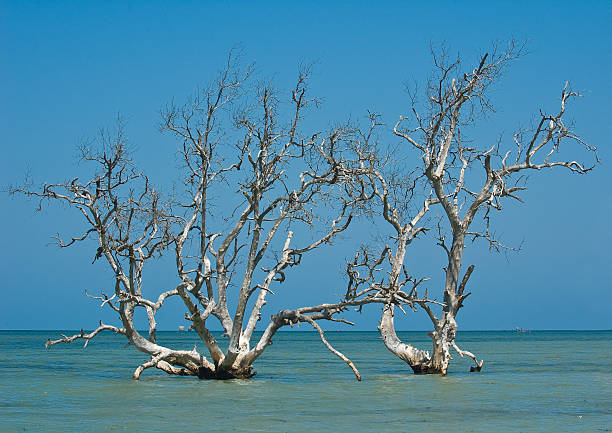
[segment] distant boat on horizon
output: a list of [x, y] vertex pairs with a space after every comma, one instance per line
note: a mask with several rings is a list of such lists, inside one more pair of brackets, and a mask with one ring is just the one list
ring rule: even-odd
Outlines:
[[528, 333], [532, 332], [530, 330], [526, 330], [521, 328], [517, 326], [516, 328], [515, 326], [515, 331], [519, 333]]

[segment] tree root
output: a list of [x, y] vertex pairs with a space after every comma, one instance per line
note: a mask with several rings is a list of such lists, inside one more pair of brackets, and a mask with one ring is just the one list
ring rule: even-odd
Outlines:
[[242, 379], [247, 379], [253, 377], [256, 373], [251, 366], [226, 370], [212, 368], [208, 366], [201, 366], [193, 368], [190, 366], [175, 366], [164, 360], [165, 357], [156, 357], [151, 360], [138, 366], [134, 372], [133, 378], [138, 381], [141, 375], [144, 370], [154, 367], [172, 375], [185, 376], [196, 376], [200, 379], [207, 380], [219, 380]]

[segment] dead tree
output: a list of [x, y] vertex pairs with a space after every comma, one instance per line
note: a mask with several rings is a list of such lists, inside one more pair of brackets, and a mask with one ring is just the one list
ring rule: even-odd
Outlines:
[[[87, 342], [105, 329], [124, 335], [136, 349], [148, 355], [149, 359], [136, 369], [133, 376], [137, 380], [145, 369], [155, 367], [170, 374], [194, 376], [208, 379], [247, 378], [254, 375], [253, 364], [270, 344], [278, 328], [302, 322], [310, 324], [319, 334], [323, 343], [350, 366], [359, 381], [361, 377], [352, 362], [328, 343], [318, 320], [346, 321], [336, 316], [348, 307], [385, 300], [363, 296], [317, 305], [279, 311], [271, 316], [261, 337], [253, 342], [253, 336], [267, 298], [278, 287], [291, 287], [289, 269], [301, 264], [305, 255], [329, 243], [350, 225], [353, 210], [363, 197], [349, 198], [343, 191], [353, 180], [344, 167], [358, 165], [358, 156], [348, 145], [352, 132], [346, 127], [335, 128], [327, 134], [302, 132], [302, 121], [307, 107], [318, 102], [307, 95], [307, 72], [300, 73], [296, 86], [289, 92], [288, 103], [268, 84], [248, 87], [250, 68], [241, 69], [235, 55], [230, 55], [226, 66], [215, 83], [182, 106], [170, 105], [162, 114], [162, 129], [179, 138], [184, 172], [184, 191], [165, 201], [150, 187], [148, 178], [138, 172], [126, 153], [121, 127], [115, 138], [103, 137], [103, 150], [97, 153], [84, 150], [83, 157], [97, 166], [97, 171], [90, 181], [73, 180], [36, 189], [29, 187], [17, 188], [12, 191], [47, 200], [64, 202], [81, 213], [89, 229], [67, 242], [58, 239], [61, 248], [92, 237], [98, 240], [94, 258], [106, 260], [114, 277], [114, 293], [91, 296], [117, 313], [120, 325], [101, 324], [95, 331], [47, 341], [47, 346], [81, 340]], [[160, 345], [156, 338], [156, 314], [170, 297], [180, 297], [186, 308], [185, 316], [208, 350], [207, 357], [195, 348], [191, 351], [177, 350]], [[144, 296], [142, 276], [149, 258], [172, 253], [176, 263], [177, 285], [151, 299]], [[149, 329], [148, 335], [140, 335], [134, 324], [134, 312], [138, 307], [146, 310]], [[210, 331], [213, 319], [219, 323], [229, 341], [225, 350]], [[294, 241], [294, 230], [315, 234], [310, 239], [301, 232], [300, 242]], [[304, 290], [295, 284], [292, 290]]]
[[[580, 175], [589, 172], [597, 162], [596, 150], [576, 135], [566, 120], [566, 110], [569, 103], [579, 95], [566, 84], [561, 91], [559, 110], [553, 113], [539, 112], [531, 129], [520, 130], [509, 139], [500, 139], [494, 146], [467, 139], [484, 113], [492, 109], [487, 96], [488, 89], [498, 81], [505, 67], [522, 54], [522, 48], [511, 42], [506, 49], [482, 55], [474, 66], [464, 70], [459, 59], [450, 60], [444, 51], [434, 54], [435, 73], [425, 92], [426, 103], [418, 104], [418, 97], [413, 97], [412, 115], [408, 118], [400, 117], [394, 127], [394, 133], [418, 153], [421, 162], [420, 178], [424, 182], [426, 195], [432, 195], [424, 201], [441, 207], [443, 216], [438, 226], [437, 244], [444, 250], [447, 259], [441, 311], [437, 312], [434, 304], [423, 302], [415, 303], [428, 314], [434, 328], [430, 335], [434, 345], [432, 353], [417, 349], [399, 339], [394, 328], [395, 289], [390, 291], [387, 303], [383, 310], [379, 330], [387, 348], [410, 365], [415, 373], [446, 374], [451, 358], [451, 349], [474, 360], [472, 371], [479, 371], [484, 363], [470, 352], [459, 348], [456, 343], [457, 324], [456, 316], [470, 292], [465, 290], [475, 265], [468, 266], [461, 275], [463, 253], [466, 240], [484, 239], [490, 248], [497, 250], [506, 247], [490, 232], [490, 218], [493, 211], [502, 209], [503, 201], [510, 198], [520, 201], [519, 193], [526, 188], [526, 174], [559, 167]], [[568, 154], [575, 158], [593, 157], [594, 163], [590, 165], [567, 158]], [[389, 213], [383, 200], [384, 214]], [[395, 227], [395, 221], [384, 216]]]

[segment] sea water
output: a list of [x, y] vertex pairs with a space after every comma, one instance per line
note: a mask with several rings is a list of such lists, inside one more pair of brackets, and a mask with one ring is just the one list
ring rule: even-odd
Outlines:
[[[203, 381], [188, 377], [170, 376], [154, 369], [145, 370], [139, 382], [130, 379], [135, 367], [148, 359], [132, 347], [125, 347], [125, 339], [113, 334], [99, 334], [85, 350], [81, 344], [57, 345], [47, 350], [43, 346], [48, 337], [57, 337], [60, 331], [0, 331], [0, 432], [97, 432], [118, 431], [141, 432], [343, 432], [595, 432], [612, 430], [612, 332], [461, 332], [457, 344], [486, 360], [481, 373], [468, 373], [472, 360], [455, 357], [446, 377], [432, 375], [414, 376], [407, 365], [387, 351], [376, 332], [327, 332], [327, 339], [354, 362], [363, 376], [363, 382], [357, 382], [351, 370], [322, 345], [317, 334], [308, 332], [280, 332], [255, 365], [258, 374], [250, 380]], [[195, 333], [159, 332], [158, 342], [177, 348], [192, 349], [198, 342]], [[425, 332], [403, 332], [399, 337], [424, 349], [430, 349], [430, 340]]]

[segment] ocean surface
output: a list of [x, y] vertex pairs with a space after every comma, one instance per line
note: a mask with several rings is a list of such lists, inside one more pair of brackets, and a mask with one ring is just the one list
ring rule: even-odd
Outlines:
[[[324, 347], [314, 332], [279, 332], [273, 343], [256, 363], [257, 376], [250, 380], [202, 381], [188, 377], [170, 376], [152, 369], [146, 370], [138, 382], [131, 379], [134, 368], [147, 359], [131, 347], [126, 348], [124, 338], [112, 334], [98, 335], [85, 350], [81, 344], [58, 345], [46, 350], [43, 345], [47, 338], [57, 336], [60, 331], [0, 331], [0, 432], [181, 432], [324, 432], [589, 432], [612, 431], [612, 331], [575, 332], [567, 331], [519, 333], [513, 332], [461, 332], [457, 340], [460, 347], [472, 351], [485, 360], [482, 373], [468, 373], [471, 360], [455, 357], [447, 376], [414, 376], [409, 367], [385, 349], [376, 332], [329, 332], [325, 334], [331, 343], [353, 360], [364, 378], [358, 383], [349, 368]], [[194, 333], [159, 332], [158, 342], [190, 350], [197, 341]], [[429, 350], [430, 340], [425, 332], [399, 332], [401, 339]]]

